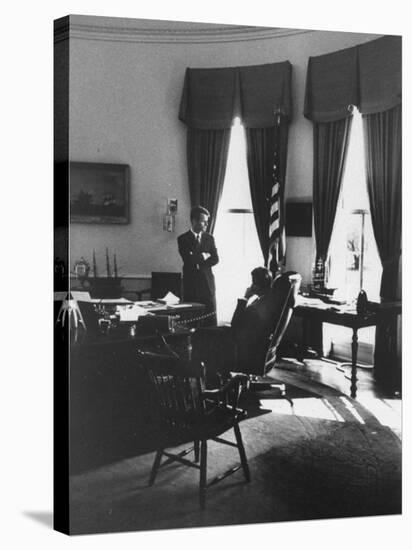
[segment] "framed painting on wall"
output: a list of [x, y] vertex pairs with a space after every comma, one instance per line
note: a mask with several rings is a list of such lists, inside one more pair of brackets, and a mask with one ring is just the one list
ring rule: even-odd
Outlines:
[[94, 163], [84, 162], [70, 162], [70, 223], [116, 224], [129, 224], [129, 192], [130, 170], [128, 165], [122, 164]]

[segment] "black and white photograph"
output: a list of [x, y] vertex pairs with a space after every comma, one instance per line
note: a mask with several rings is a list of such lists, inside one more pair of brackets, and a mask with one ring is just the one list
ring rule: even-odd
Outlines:
[[[60, 405], [56, 410], [55, 429], [67, 438], [68, 494], [55, 499], [56, 529], [78, 534], [401, 514], [401, 180], [401, 36], [264, 27], [70, 15], [55, 21], [55, 160], [66, 164], [68, 172], [56, 172], [55, 197], [68, 185], [71, 213], [66, 254], [57, 250], [66, 267], [55, 281], [58, 292], [68, 288], [68, 315], [56, 327], [58, 369], [68, 369], [68, 432], [62, 432]], [[116, 227], [101, 220], [92, 226], [79, 223], [80, 208], [115, 208], [83, 199], [88, 186], [109, 196], [104, 165], [130, 167], [130, 224]], [[97, 320], [94, 331], [87, 328], [70, 291], [84, 289], [85, 277]], [[73, 276], [72, 263], [82, 258], [93, 266], [86, 277]], [[116, 266], [106, 253], [106, 266], [101, 262], [107, 249], [115, 251]], [[171, 197], [178, 198], [178, 212], [167, 207]], [[70, 130], [65, 143], [65, 114]], [[65, 208], [63, 196], [55, 208]]]
[[[18, 378], [26, 408], [15, 435], [28, 445], [16, 462], [24, 471], [12, 502], [31, 489], [30, 503], [19, 505], [21, 518], [45, 537], [85, 544], [141, 543], [219, 545], [275, 544], [277, 540], [294, 548], [357, 547], [357, 533], [387, 547], [391, 539], [404, 548], [403, 530], [406, 519], [404, 398], [406, 385], [403, 308], [408, 292], [402, 282], [407, 256], [402, 250], [403, 224], [407, 223], [405, 177], [405, 84], [406, 32], [391, 21], [343, 18], [339, 25], [329, 7], [327, 22], [289, 10], [287, 17], [276, 17], [275, 7], [264, 16], [215, 8], [198, 14], [177, 5], [176, 12], [105, 5], [101, 10], [86, 5], [55, 7], [42, 16], [41, 29], [48, 28], [47, 124], [49, 184], [42, 169], [19, 193], [33, 215], [33, 234], [23, 214], [24, 235], [14, 243], [23, 260], [22, 280], [7, 286], [15, 291], [15, 306], [7, 308], [20, 332], [13, 349], [21, 355], [8, 361], [11, 369], [31, 359]], [[26, 322], [16, 296], [38, 272], [48, 298], [34, 289], [33, 315]], [[47, 491], [49, 507], [37, 504], [33, 492]], [[39, 252], [34, 231], [44, 228], [48, 233]], [[6, 248], [5, 264], [13, 271], [15, 263]]]

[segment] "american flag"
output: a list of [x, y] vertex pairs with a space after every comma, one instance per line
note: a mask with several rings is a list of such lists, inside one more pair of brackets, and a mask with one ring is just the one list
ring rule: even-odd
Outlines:
[[281, 195], [279, 157], [280, 135], [280, 116], [278, 113], [275, 128], [276, 134], [272, 173], [272, 185], [270, 199], [270, 213], [269, 236], [269, 242], [270, 264], [271, 268], [275, 268], [285, 261], [286, 246], [284, 220], [282, 218]]

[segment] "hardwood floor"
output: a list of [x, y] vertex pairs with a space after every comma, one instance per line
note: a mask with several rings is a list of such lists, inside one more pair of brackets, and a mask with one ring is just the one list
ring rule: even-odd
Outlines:
[[[304, 360], [305, 367], [303, 372], [307, 373], [311, 378], [319, 382], [333, 387], [347, 394], [351, 386], [348, 377], [350, 378], [351, 368], [347, 362], [343, 364], [337, 361], [327, 360]], [[400, 393], [388, 390], [379, 386], [374, 379], [373, 372], [373, 368], [365, 367], [358, 367], [357, 372], [358, 382], [357, 386], [358, 390], [358, 394], [369, 394], [377, 398], [381, 398], [400, 399]]]

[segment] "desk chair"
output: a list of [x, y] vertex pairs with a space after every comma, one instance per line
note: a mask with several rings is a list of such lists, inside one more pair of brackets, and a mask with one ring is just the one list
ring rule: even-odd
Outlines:
[[[213, 485], [242, 468], [246, 481], [250, 481], [249, 469], [238, 422], [247, 415], [244, 411], [238, 408], [239, 396], [248, 383], [247, 375], [234, 376], [228, 383], [217, 389], [205, 390], [205, 369], [203, 363], [199, 362], [182, 360], [174, 354], [173, 356], [139, 351], [138, 356], [140, 365], [147, 371], [155, 396], [162, 429], [160, 440], [150, 475], [149, 486], [154, 484], [159, 469], [175, 462], [200, 470], [199, 497], [201, 509], [205, 507], [207, 488]], [[207, 483], [207, 442], [211, 440], [237, 448], [240, 456], [240, 465], [234, 467]], [[232, 427], [235, 432], [236, 443], [219, 437]], [[166, 450], [190, 442], [195, 443], [188, 449], [175, 453]], [[194, 460], [191, 461], [184, 457], [194, 450]], [[162, 463], [162, 457], [167, 458]]]
[[142, 300], [144, 295], [150, 296], [150, 300], [156, 300], [165, 296], [169, 292], [171, 292], [180, 299], [182, 296], [182, 276], [180, 272], [151, 272], [151, 286], [152, 287], [136, 291], [138, 296], [138, 300]]
[[[254, 334], [254, 341], [255, 345], [254, 349], [249, 350], [246, 346], [248, 334], [247, 331], [241, 331], [237, 339], [237, 354], [241, 371], [255, 376], [263, 376], [269, 372], [276, 362], [278, 349], [291, 318], [295, 304], [296, 297], [301, 283], [301, 277], [298, 273], [290, 271], [282, 274], [273, 281], [270, 294], [265, 297], [266, 321], [261, 323], [258, 328], [259, 332]], [[234, 333], [236, 341], [236, 328]]]
[[275, 365], [278, 349], [292, 316], [302, 279], [298, 273], [290, 271], [284, 273], [274, 280], [272, 284], [271, 292], [273, 299], [273, 320], [272, 329], [268, 339], [268, 344], [265, 356], [263, 373], [266, 374]]
[[297, 272], [290, 271], [284, 273], [273, 281], [271, 291], [273, 311], [271, 330], [267, 342], [263, 364], [263, 377], [255, 376], [251, 376], [251, 389], [263, 389], [268, 384], [271, 388], [275, 388], [279, 389], [281, 396], [285, 397], [293, 406], [293, 402], [286, 396], [286, 384], [269, 382], [266, 376], [275, 365], [278, 359], [278, 349], [292, 316], [302, 278]]
[[229, 376], [231, 372], [240, 372], [249, 375], [253, 384], [264, 377], [275, 364], [279, 347], [292, 315], [301, 281], [301, 276], [295, 272], [287, 272], [276, 278], [272, 285], [270, 294], [265, 297], [265, 315], [266, 321], [247, 329], [238, 329], [231, 327], [210, 327], [197, 329], [193, 337], [193, 343], [194, 357], [205, 362], [208, 370], [208, 381], [220, 376], [224, 379]]

